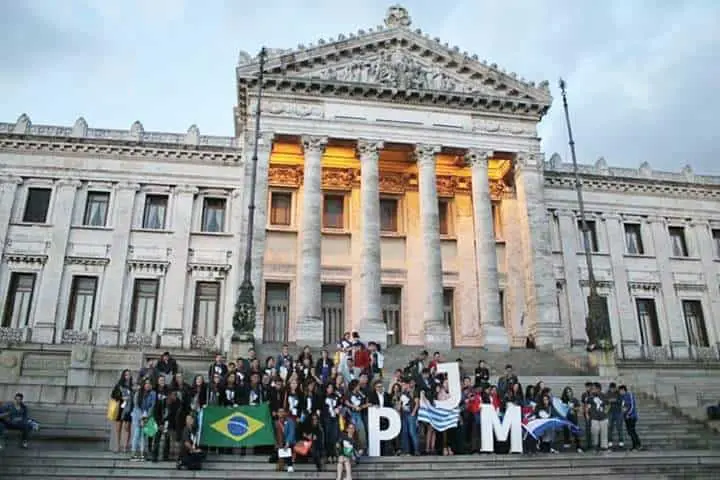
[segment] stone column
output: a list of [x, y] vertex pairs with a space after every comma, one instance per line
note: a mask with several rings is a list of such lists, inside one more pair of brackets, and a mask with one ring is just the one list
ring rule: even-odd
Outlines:
[[[263, 132], [260, 136], [258, 147], [257, 172], [256, 178], [254, 227], [252, 251], [251, 279], [254, 290], [254, 299], [257, 312], [256, 317], [255, 338], [263, 339], [264, 309], [264, 262], [266, 243], [268, 196], [268, 178], [271, 152], [274, 134]], [[247, 149], [248, 155], [245, 156], [245, 161], [252, 162], [251, 157], [253, 150], [253, 142], [248, 142]], [[247, 211], [249, 203], [249, 189], [244, 207]], [[243, 250], [241, 260], [244, 265], [245, 252]], [[247, 169], [247, 174], [251, 176], [252, 166]], [[249, 188], [251, 179], [249, 179], [247, 184]], [[244, 220], [247, 220], [247, 212]]]
[[300, 227], [300, 256], [298, 260], [297, 293], [297, 316], [295, 329], [297, 342], [314, 346], [322, 346], [324, 341], [323, 334], [323, 323], [321, 315], [321, 283], [322, 199], [322, 180], [321, 161], [328, 139], [324, 137], [303, 136], [302, 141], [304, 152], [304, 172], [302, 214], [302, 223]]
[[705, 305], [705, 320], [707, 333], [710, 346], [715, 346], [720, 344], [720, 337], [718, 333], [719, 329], [720, 300], [719, 291], [720, 276], [717, 272], [715, 246], [709, 222], [702, 220], [694, 220], [690, 222], [689, 228], [694, 234], [696, 248], [695, 251], [697, 255], [701, 260], [703, 274], [707, 287], [707, 301]]
[[568, 301], [569, 311], [568, 323], [570, 328], [570, 338], [571, 346], [583, 346], [587, 345], [586, 324], [587, 300], [581, 287], [580, 268], [578, 252], [578, 230], [576, 213], [570, 210], [559, 210], [557, 212], [564, 273], [565, 277], [565, 293]]
[[51, 213], [53, 226], [50, 238], [50, 250], [40, 278], [35, 318], [32, 330], [32, 343], [53, 343], [57, 310], [71, 224], [71, 212], [73, 211], [77, 190], [82, 185], [80, 181], [73, 179], [62, 179], [57, 181]]
[[424, 265], [425, 278], [420, 280], [418, 287], [425, 289], [425, 305], [424, 316], [425, 340], [427, 345], [441, 350], [449, 348], [451, 344], [451, 335], [449, 327], [444, 321], [443, 306], [443, 278], [439, 226], [439, 214], [436, 172], [436, 155], [440, 150], [439, 145], [416, 145], [415, 154], [418, 163], [419, 175], [420, 220], [423, 242], [423, 254], [422, 261]]
[[361, 314], [360, 331], [362, 338], [373, 340], [385, 345], [387, 341], [387, 329], [382, 316], [382, 310], [381, 289], [382, 285], [381, 265], [380, 207], [379, 184], [379, 156], [384, 144], [379, 141], [361, 139], [357, 143], [357, 151], [361, 165], [361, 183], [360, 187], [361, 201], [361, 217], [362, 239], [361, 262], [361, 305], [360, 310]]
[[[127, 263], [135, 200], [140, 186], [132, 183], [120, 183], [114, 189], [115, 198], [113, 203], [116, 207], [113, 213], [113, 231], [108, 254], [111, 262], [106, 266], [98, 313], [98, 322], [99, 328], [97, 340], [97, 344], [101, 346], [117, 346], [125, 341], [120, 342], [121, 320], [120, 315], [123, 297], [122, 286], [126, 285]], [[133, 288], [131, 283], [129, 288]]]
[[685, 321], [679, 300], [676, 293], [672, 269], [667, 268], [667, 262], [671, 255], [671, 246], [667, 222], [665, 218], [659, 217], [651, 217], [647, 219], [650, 222], [654, 248], [661, 285], [661, 293], [665, 314], [665, 321], [670, 345], [676, 356], [687, 356]]
[[509, 350], [508, 332], [502, 322], [502, 307], [500, 303], [496, 245], [488, 176], [488, 162], [493, 153], [492, 151], [471, 150], [466, 155], [466, 160], [471, 164], [472, 182], [472, 194], [477, 274], [482, 345], [489, 349]]
[[[193, 207], [198, 190], [195, 186], [181, 185], [174, 188], [173, 205], [171, 223], [172, 235], [169, 242], [170, 256], [170, 261], [166, 272], [160, 311], [161, 316], [158, 329], [161, 335], [160, 342], [162, 347], [173, 348], [182, 347], [185, 334], [183, 330], [184, 306], [188, 276], [188, 260]], [[195, 306], [191, 303], [187, 307], [192, 310]]]
[[2, 176], [0, 179], [0, 255], [6, 243], [7, 235], [9, 228], [13, 206], [18, 187], [22, 183], [22, 179], [20, 177], [12, 176]]
[[556, 283], [554, 278], [550, 235], [543, 192], [544, 187], [543, 160], [540, 154], [523, 152], [516, 155], [515, 170], [515, 183], [522, 229], [523, 257], [525, 280], [525, 310], [529, 333], [533, 333], [538, 348], [551, 349], [562, 343], [562, 334], [556, 300]]
[[607, 213], [602, 216], [607, 228], [608, 246], [615, 286], [615, 295], [619, 315], [615, 322], [610, 314], [610, 322], [613, 339], [617, 339], [614, 343], [619, 346], [623, 343], [627, 343], [631, 345], [637, 345], [637, 324], [634, 303], [628, 287], [628, 274], [625, 259], [626, 246], [623, 219], [618, 213]]

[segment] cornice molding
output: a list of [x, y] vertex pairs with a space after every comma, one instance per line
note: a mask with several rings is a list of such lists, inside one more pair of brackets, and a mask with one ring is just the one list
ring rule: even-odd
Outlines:
[[6, 253], [2, 256], [6, 263], [11, 264], [19, 264], [39, 266], [44, 266], [48, 259], [48, 255], [29, 254], [15, 253]]
[[196, 262], [192, 262], [188, 264], [187, 270], [189, 273], [200, 272], [206, 272], [220, 274], [224, 275], [232, 269], [231, 265], [227, 264], [216, 264]]
[[65, 263], [69, 265], [97, 266], [107, 266], [110, 262], [110, 258], [95, 257], [75, 256], [65, 256]]
[[166, 261], [160, 261], [142, 260], [132, 259], [127, 262], [128, 267], [128, 271], [135, 272], [145, 272], [158, 274], [165, 274], [170, 263]]
[[272, 187], [284, 187], [297, 188], [302, 185], [304, 172], [303, 171], [303, 167], [298, 165], [270, 165], [268, 172], [268, 185]]
[[213, 147], [189, 147], [162, 145], [140, 144], [136, 142], [117, 140], [104, 140], [68, 138], [45, 138], [37, 136], [30, 136], [0, 133], [0, 151], [20, 152], [24, 154], [42, 154], [76, 156], [92, 156], [116, 158], [143, 158], [161, 160], [172, 160], [192, 162], [203, 162], [240, 163], [242, 156], [240, 149], [228, 149]]

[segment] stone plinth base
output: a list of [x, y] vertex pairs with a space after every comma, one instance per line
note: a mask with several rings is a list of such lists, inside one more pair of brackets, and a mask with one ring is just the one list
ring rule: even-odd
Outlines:
[[588, 359], [590, 366], [597, 369], [598, 375], [602, 377], [617, 378], [619, 373], [615, 360], [614, 352], [610, 351], [603, 351], [598, 350], [589, 352]]
[[495, 325], [483, 325], [481, 328], [482, 345], [486, 350], [496, 352], [502, 352], [509, 351], [510, 349], [508, 334], [506, 330], [503, 326]]
[[234, 361], [239, 358], [248, 358], [250, 349], [254, 348], [254, 342], [250, 336], [246, 337], [241, 337], [238, 339], [233, 339], [230, 344], [230, 350], [228, 354], [228, 361]]

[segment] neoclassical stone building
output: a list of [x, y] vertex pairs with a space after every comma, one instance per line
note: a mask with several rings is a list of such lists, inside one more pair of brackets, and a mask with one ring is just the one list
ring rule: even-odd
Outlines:
[[[499, 350], [522, 344], [533, 333], [539, 346], [560, 348], [583, 344], [588, 287], [571, 169], [556, 156], [544, 160], [536, 128], [552, 101], [547, 82], [533, 84], [410, 28], [410, 16], [402, 7], [392, 7], [382, 26], [291, 50], [269, 49], [265, 69], [258, 151], [252, 278], [258, 307], [257, 340], [319, 345], [334, 342], [345, 330], [358, 329], [364, 337], [388, 344], [483, 346]], [[228, 347], [234, 301], [243, 273], [257, 97], [258, 59], [242, 52], [237, 69], [236, 137], [204, 137], [194, 125], [184, 134], [145, 132], [138, 121], [128, 130], [91, 129], [81, 117], [72, 127], [33, 125], [25, 114], [14, 123], [0, 124], [0, 342], [91, 343], [102, 346]], [[582, 166], [596, 274], [610, 314], [614, 342], [628, 355], [711, 355], [720, 340], [720, 178], [696, 175], [687, 167], [680, 173], [653, 172], [646, 162], [638, 169], [610, 168], [601, 159], [593, 166]]]

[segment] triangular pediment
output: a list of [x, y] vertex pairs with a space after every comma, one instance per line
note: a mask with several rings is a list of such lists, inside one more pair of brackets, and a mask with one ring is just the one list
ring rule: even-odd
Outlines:
[[[409, 17], [402, 7], [394, 6], [388, 12], [384, 26], [333, 39], [319, 41], [316, 45], [300, 46], [293, 50], [270, 49], [266, 59], [265, 74], [270, 77], [292, 80], [306, 80], [332, 85], [344, 84], [348, 87], [374, 86], [394, 89], [407, 92], [433, 92], [461, 95], [467, 97], [482, 96], [536, 104], [540, 110], [546, 110], [552, 101], [547, 82], [536, 85], [479, 60], [456, 47], [451, 47], [425, 35], [419, 30], [411, 31]], [[237, 71], [239, 81], [256, 77], [259, 69], [258, 60], [242, 53]]]

